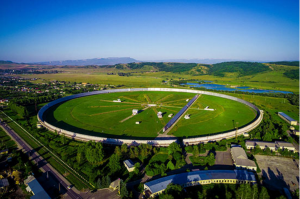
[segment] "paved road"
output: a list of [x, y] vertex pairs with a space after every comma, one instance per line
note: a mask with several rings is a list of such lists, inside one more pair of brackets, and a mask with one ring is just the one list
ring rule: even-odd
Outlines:
[[34, 162], [36, 162], [37, 165], [41, 165], [41, 167], [46, 173], [47, 171], [53, 175], [56, 179], [67, 191], [68, 196], [72, 198], [73, 199], [82, 199], [82, 197], [76, 193], [71, 189], [68, 189], [67, 187], [68, 185], [49, 167], [48, 166], [46, 160], [45, 160], [35, 152], [34, 153], [30, 153], [32, 150], [25, 141], [20, 138], [13, 130], [6, 126], [2, 124], [0, 124], [6, 131], [7, 132], [18, 142], [20, 146], [22, 146], [26, 153], [30, 154], [31, 157]]

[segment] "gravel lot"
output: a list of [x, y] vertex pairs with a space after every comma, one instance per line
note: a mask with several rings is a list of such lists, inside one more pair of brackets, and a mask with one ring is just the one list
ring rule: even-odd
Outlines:
[[299, 187], [299, 175], [298, 160], [294, 160], [290, 158], [279, 157], [275, 156], [255, 155], [255, 157], [259, 166], [261, 170], [261, 174], [263, 177], [263, 182], [264, 184], [272, 189], [283, 189], [284, 187], [288, 188], [292, 191], [293, 191]]

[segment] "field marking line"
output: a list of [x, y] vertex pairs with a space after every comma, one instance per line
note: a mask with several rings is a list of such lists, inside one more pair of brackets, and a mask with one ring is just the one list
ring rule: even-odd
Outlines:
[[[5, 113], [2, 110], [1, 112], [14, 123], [25, 132], [37, 143], [41, 145], [43, 147], [56, 158], [68, 168], [72, 171], [83, 180], [87, 183], [93, 187], [95, 186], [90, 183], [83, 177], [78, 173], [62, 160], [55, 154], [44, 145], [38, 140], [33, 136], [26, 130], [21, 126]], [[76, 177], [75, 175], [74, 177]]]
[[126, 110], [129, 110], [133, 108], [133, 107], [125, 109], [111, 111], [98, 113], [90, 115], [88, 115], [92, 117], [93, 116], [105, 114], [109, 113], [118, 112]]
[[159, 103], [167, 99], [168, 98], [169, 98], [175, 95], [171, 94], [169, 95], [168, 95], [156, 101], [156, 103]]
[[179, 101], [185, 101], [186, 99], [187, 98], [183, 98], [181, 99], [170, 101], [163, 102], [166, 104], [167, 104]]
[[101, 101], [113, 103], [116, 103], [114, 104], [118, 103], [123, 104], [121, 103], [126, 104], [124, 103], [129, 104], [140, 104], [143, 102], [136, 101], [140, 103], [128, 102], [115, 102], [108, 100], [99, 100]]
[[90, 106], [87, 108], [101, 108], [104, 107], [102, 108], [113, 107], [124, 107], [135, 106], [138, 104], [136, 103], [137, 104], [127, 105], [122, 105], [108, 106]]
[[[134, 116], [136, 115], [131, 115], [129, 116], [124, 119], [118, 122], [122, 123], [127, 120], [133, 117]], [[149, 106], [145, 107], [143, 110], [142, 108], [143, 111], [149, 108]]]
[[146, 100], [148, 103], [149, 104], [153, 103], [152, 102], [148, 95], [146, 94], [144, 94], [144, 96]]
[[126, 96], [120, 96], [120, 99], [122, 97], [126, 99], [140, 103], [142, 103], [142, 102], [128, 97]]

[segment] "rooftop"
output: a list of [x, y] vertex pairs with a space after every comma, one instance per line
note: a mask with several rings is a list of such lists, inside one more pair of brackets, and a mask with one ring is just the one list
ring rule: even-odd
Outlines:
[[294, 145], [288, 142], [278, 141], [274, 142], [279, 146], [277, 147], [290, 147], [294, 148]]
[[8, 179], [4, 178], [6, 179], [0, 179], [0, 188], [3, 187], [9, 186], [9, 184]]
[[29, 198], [33, 199], [41, 199], [39, 198], [47, 199], [51, 199], [50, 197], [39, 183], [35, 178], [34, 180], [28, 183], [28, 185], [33, 193], [34, 195]]
[[150, 190], [153, 193], [166, 189], [168, 184], [172, 183], [175, 184], [180, 184], [180, 185], [188, 183], [188, 182], [204, 180], [219, 179], [232, 179], [243, 180], [256, 181], [254, 173], [246, 170], [204, 170], [200, 171], [196, 171], [174, 175], [169, 176], [161, 178], [145, 183], [145, 184]]
[[262, 146], [266, 146], [270, 148], [272, 147], [273, 149], [275, 147], [275, 143], [273, 142], [267, 142], [259, 141], [255, 141], [256, 143], [256, 145]]
[[129, 159], [127, 160], [124, 161], [124, 162], [127, 166], [129, 168], [135, 167], [134, 166], [133, 162]]
[[289, 121], [291, 122], [292, 121], [297, 121], [286, 114], [282, 112], [278, 112], [278, 114], [279, 114], [285, 118]]

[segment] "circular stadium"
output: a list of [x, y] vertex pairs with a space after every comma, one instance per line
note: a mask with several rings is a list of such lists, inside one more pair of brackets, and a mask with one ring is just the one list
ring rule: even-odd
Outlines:
[[262, 113], [257, 107], [250, 103], [241, 99], [226, 95], [212, 92], [184, 89], [158, 88], [133, 88], [131, 89], [121, 89], [97, 91], [73, 95], [56, 100], [48, 104], [41, 109], [38, 114], [38, 120], [45, 127], [53, 132], [62, 133], [69, 137], [76, 139], [85, 141], [92, 140], [105, 142], [111, 144], [136, 144], [147, 143], [155, 145], [167, 145], [182, 137], [184, 144], [191, 144], [216, 140], [233, 137], [237, 134], [248, 132], [258, 126], [262, 119]]

